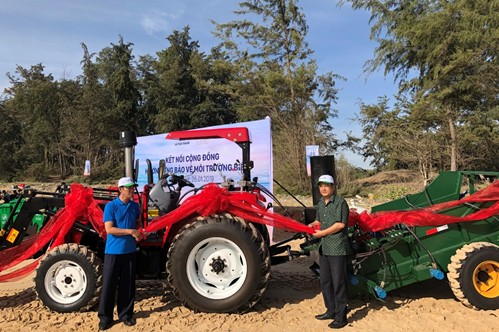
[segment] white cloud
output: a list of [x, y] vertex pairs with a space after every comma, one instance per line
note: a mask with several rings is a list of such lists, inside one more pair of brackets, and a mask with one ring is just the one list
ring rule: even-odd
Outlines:
[[171, 29], [177, 19], [183, 15], [179, 14], [170, 14], [162, 12], [157, 12], [155, 13], [144, 14], [141, 20], [141, 25], [145, 32], [149, 35], [153, 35], [157, 33], [168, 33]]

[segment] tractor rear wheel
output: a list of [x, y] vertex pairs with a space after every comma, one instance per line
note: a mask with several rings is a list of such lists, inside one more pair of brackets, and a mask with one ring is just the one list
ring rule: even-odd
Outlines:
[[464, 245], [462, 248], [457, 250], [455, 255], [451, 257], [451, 262], [448, 266], [449, 271], [447, 275], [450, 286], [454, 294], [464, 305], [477, 309], [494, 310], [499, 309], [499, 246], [485, 242], [477, 242]]
[[36, 273], [35, 280], [35, 290], [39, 298], [45, 306], [54, 311], [62, 313], [62, 312], [85, 311], [90, 309], [98, 302], [102, 289], [102, 269], [101, 260], [90, 250], [85, 246], [74, 243], [60, 245], [51, 250], [41, 261]]
[[167, 263], [168, 281], [176, 297], [187, 307], [196, 311], [211, 312], [244, 312], [251, 308], [260, 299], [268, 284], [270, 273], [270, 260], [268, 248], [262, 236], [255, 226], [229, 214], [224, 214], [198, 219], [185, 227], [176, 235], [169, 250]]

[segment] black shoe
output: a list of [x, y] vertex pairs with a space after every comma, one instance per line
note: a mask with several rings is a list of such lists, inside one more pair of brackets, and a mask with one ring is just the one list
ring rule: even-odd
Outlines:
[[319, 320], [324, 320], [333, 319], [334, 317], [334, 313], [324, 312], [326, 313], [316, 315], [315, 318]]
[[100, 322], [98, 326], [98, 330], [101, 331], [103, 331], [109, 329], [112, 325], [113, 324], [109, 323]]
[[339, 329], [345, 327], [348, 323], [346, 321], [341, 323], [336, 321], [334, 321], [327, 325], [327, 326], [333, 329]]
[[133, 326], [137, 323], [136, 322], [134, 318], [128, 318], [123, 320], [123, 324], [127, 326]]

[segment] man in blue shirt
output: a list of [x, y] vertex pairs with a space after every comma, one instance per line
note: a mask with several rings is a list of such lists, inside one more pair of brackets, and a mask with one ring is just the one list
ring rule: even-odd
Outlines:
[[338, 329], [347, 325], [347, 313], [348, 309], [347, 302], [347, 255], [351, 254], [351, 249], [348, 240], [348, 222], [349, 208], [344, 198], [335, 193], [335, 183], [333, 177], [329, 175], [323, 175], [319, 177], [317, 184], [322, 197], [317, 206], [316, 220], [308, 226], [315, 228], [320, 226], [320, 230], [316, 230], [314, 236], [321, 239], [319, 250], [320, 258], [320, 282], [325, 305], [327, 310], [326, 312], [315, 316], [318, 320], [334, 319], [334, 321], [327, 326], [334, 329]]
[[107, 235], [103, 273], [103, 286], [98, 315], [99, 319], [99, 330], [107, 330], [112, 326], [116, 292], [118, 288], [117, 307], [119, 320], [129, 327], [135, 325], [133, 314], [135, 295], [136, 253], [136, 242], [142, 240], [142, 234], [137, 228], [140, 224], [140, 212], [139, 205], [133, 201], [134, 192], [137, 185], [131, 177], [125, 177], [120, 179], [118, 183], [119, 191], [119, 196], [104, 207], [104, 222]]

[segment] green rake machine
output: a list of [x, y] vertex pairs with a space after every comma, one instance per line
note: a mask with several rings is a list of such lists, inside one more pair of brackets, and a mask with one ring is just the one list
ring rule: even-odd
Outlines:
[[[355, 254], [351, 259], [349, 281], [349, 295], [356, 295], [369, 293], [379, 299], [384, 299], [389, 291], [429, 279], [434, 278], [447, 281], [456, 298], [465, 305], [477, 309], [494, 310], [499, 308], [499, 208], [499, 186], [497, 181], [488, 187], [495, 186], [497, 190], [492, 190], [490, 197], [486, 200], [475, 202], [471, 200], [436, 211], [435, 219], [451, 217], [462, 218], [480, 212], [489, 217], [481, 219], [425, 226], [409, 226], [403, 222], [375, 232], [364, 231], [357, 224], [349, 227], [349, 234]], [[410, 218], [412, 212], [418, 213], [430, 207], [440, 203], [463, 200], [467, 194], [475, 194], [477, 183], [490, 183], [499, 176], [499, 172], [459, 171], [440, 172], [438, 177], [420, 193], [414, 194], [383, 204], [372, 207], [371, 213], [377, 215], [403, 213]]]

